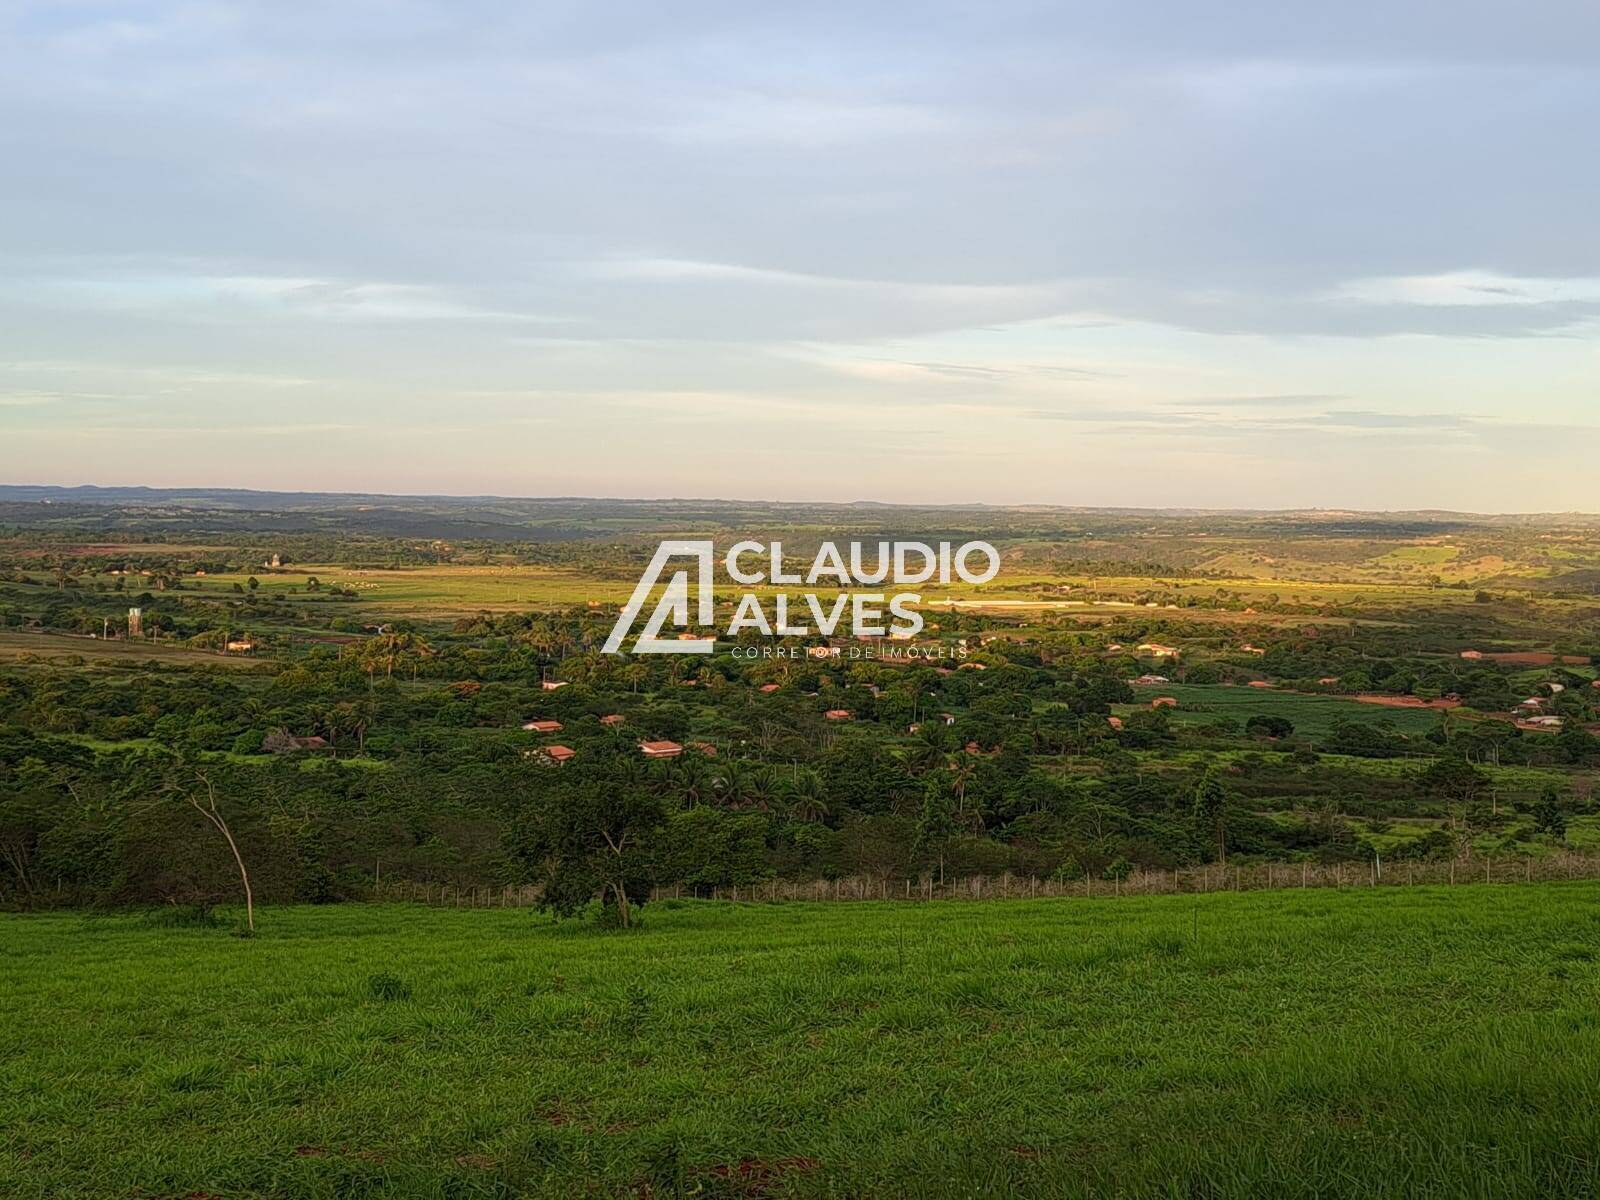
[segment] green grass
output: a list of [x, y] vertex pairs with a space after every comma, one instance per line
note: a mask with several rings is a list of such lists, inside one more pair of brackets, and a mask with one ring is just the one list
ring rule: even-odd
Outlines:
[[1202, 724], [1221, 718], [1232, 718], [1242, 725], [1255, 715], [1280, 716], [1293, 722], [1296, 732], [1313, 737], [1326, 736], [1337, 719], [1372, 725], [1388, 722], [1403, 735], [1421, 736], [1439, 724], [1440, 711], [1421, 708], [1390, 707], [1341, 698], [1281, 690], [1222, 685], [1194, 685], [1171, 683], [1136, 687], [1137, 704], [1114, 706], [1121, 716], [1148, 706], [1156, 696], [1170, 696], [1178, 700], [1178, 707], [1165, 710], [1173, 722], [1180, 724]]
[[400, 906], [264, 910], [255, 940], [133, 916], [0, 918], [0, 1193], [8, 1197], [668, 1196], [1346, 1195], [1529, 1196], [1592, 1194], [1600, 1181], [1600, 900], [1592, 885], [1555, 884], [1036, 902], [763, 906], [696, 903], [647, 907], [642, 930], [616, 935], [515, 910], [456, 911]]

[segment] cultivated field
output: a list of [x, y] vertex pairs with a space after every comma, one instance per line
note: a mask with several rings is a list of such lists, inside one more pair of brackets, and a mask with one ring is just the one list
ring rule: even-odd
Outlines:
[[121, 666], [153, 661], [171, 665], [241, 667], [252, 667], [256, 661], [242, 656], [224, 656], [212, 651], [205, 651], [148, 640], [130, 642], [119, 639], [106, 640], [84, 636], [29, 631], [23, 632], [0, 630], [0, 662], [33, 656], [48, 661], [80, 659], [87, 665], [106, 662]]
[[1537, 1196], [1593, 1194], [1600, 1183], [1600, 901], [1589, 883], [964, 904], [758, 905], [665, 902], [645, 909], [643, 929], [621, 935], [512, 910], [458, 911], [409, 906], [266, 909], [256, 940], [136, 916], [50, 915], [0, 918], [0, 1009], [8, 1014], [0, 1066], [0, 1193], [9, 1197], [660, 1196], [1012, 1195]]
[[1394, 707], [1365, 703], [1349, 697], [1315, 695], [1274, 688], [1265, 689], [1225, 685], [1189, 685], [1170, 683], [1138, 686], [1135, 691], [1139, 704], [1117, 706], [1117, 711], [1125, 715], [1146, 707], [1157, 697], [1169, 697], [1178, 701], [1177, 707], [1167, 709], [1171, 719], [1183, 725], [1229, 719], [1242, 723], [1257, 715], [1275, 716], [1289, 719], [1300, 733], [1323, 736], [1340, 720], [1371, 724], [1387, 722], [1401, 733], [1417, 737], [1437, 726], [1441, 711], [1423, 707]]

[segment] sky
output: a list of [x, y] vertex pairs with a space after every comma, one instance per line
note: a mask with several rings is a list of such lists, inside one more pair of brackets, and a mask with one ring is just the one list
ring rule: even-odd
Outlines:
[[181, 3], [0, 0], [0, 481], [477, 494], [1501, 511], [1600, 510], [1600, 4], [1440, 0], [881, 3], [366, 0]]

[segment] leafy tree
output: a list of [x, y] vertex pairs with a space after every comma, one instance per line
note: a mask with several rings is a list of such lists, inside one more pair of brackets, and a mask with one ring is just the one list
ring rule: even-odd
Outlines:
[[1219, 862], [1226, 864], [1230, 794], [1213, 769], [1208, 769], [1197, 782], [1192, 797], [1192, 813], [1197, 835], [1215, 845]]
[[940, 885], [944, 882], [945, 859], [950, 841], [958, 831], [955, 802], [949, 781], [935, 775], [929, 777], [924, 788], [923, 806], [916, 826], [915, 853], [924, 860], [931, 858], [937, 861]]
[[649, 845], [650, 836], [666, 822], [663, 807], [653, 789], [616, 771], [581, 775], [582, 766], [561, 769], [573, 777], [566, 786], [551, 789], [538, 796], [518, 828], [512, 855], [522, 861], [523, 873], [543, 885], [539, 906], [562, 916], [573, 916], [597, 896], [624, 929], [631, 924], [631, 909], [645, 903], [655, 879], [656, 861]]
[[1453, 821], [1457, 819], [1460, 811], [1473, 805], [1491, 783], [1490, 777], [1482, 770], [1460, 759], [1442, 758], [1434, 761], [1421, 774], [1417, 782], [1427, 791], [1443, 797], [1449, 806]]
[[1249, 718], [1245, 726], [1246, 732], [1255, 736], [1277, 739], [1289, 736], [1294, 732], [1294, 724], [1286, 718], [1274, 715], [1259, 714]]
[[1540, 832], [1559, 839], [1565, 836], [1567, 820], [1558, 792], [1553, 788], [1546, 788], [1533, 808], [1532, 813], [1536, 829]]

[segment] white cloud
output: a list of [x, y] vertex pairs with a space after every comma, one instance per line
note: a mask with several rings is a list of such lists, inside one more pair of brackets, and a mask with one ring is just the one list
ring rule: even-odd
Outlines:
[[1437, 274], [1376, 277], [1351, 280], [1327, 291], [1320, 298], [1332, 301], [1379, 305], [1405, 305], [1455, 307], [1600, 303], [1600, 277], [1518, 277], [1485, 270], [1459, 270]]

